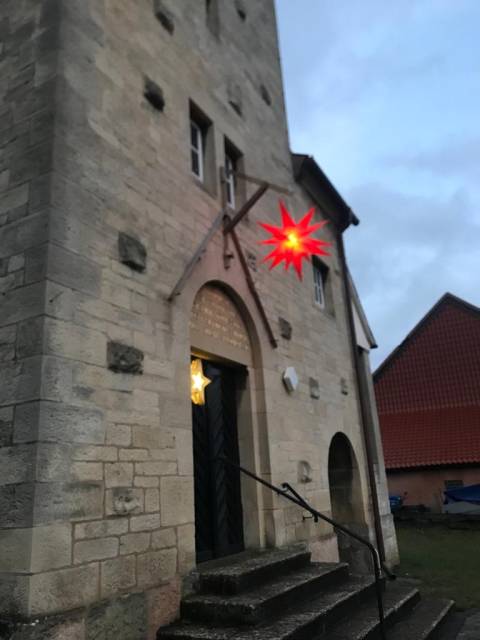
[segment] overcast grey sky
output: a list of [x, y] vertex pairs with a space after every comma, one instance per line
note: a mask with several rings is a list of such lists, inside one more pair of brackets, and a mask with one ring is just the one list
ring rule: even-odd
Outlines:
[[446, 290], [480, 306], [480, 0], [276, 0], [292, 150], [312, 154], [361, 220], [361, 225], [346, 232], [348, 260], [379, 347], [371, 356], [376, 367], [401, 340]]

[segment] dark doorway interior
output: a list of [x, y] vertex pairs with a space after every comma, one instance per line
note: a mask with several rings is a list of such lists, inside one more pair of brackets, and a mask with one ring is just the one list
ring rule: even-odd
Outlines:
[[222, 455], [239, 464], [239, 452], [237, 422], [237, 385], [245, 370], [230, 367], [203, 360], [204, 375], [212, 381], [205, 389], [205, 405], [192, 405], [193, 417], [193, 433], [195, 497], [196, 553], [198, 563], [239, 552], [244, 549], [243, 520], [240, 479], [240, 472], [217, 458]]
[[[350, 443], [347, 437], [341, 433], [337, 433], [332, 440], [329, 453], [329, 479], [332, 514], [333, 519], [358, 534], [368, 537], [368, 531], [362, 515], [360, 481], [356, 460]], [[365, 550], [364, 546], [342, 533], [337, 531], [340, 560], [349, 563], [352, 570], [358, 573], [368, 573], [371, 569], [371, 563], [369, 555]]]

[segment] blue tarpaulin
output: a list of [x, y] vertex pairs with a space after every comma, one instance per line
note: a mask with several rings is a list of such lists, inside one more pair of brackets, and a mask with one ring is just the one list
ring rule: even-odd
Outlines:
[[454, 488], [444, 491], [445, 496], [448, 502], [466, 502], [478, 505], [480, 505], [480, 484], [463, 487]]

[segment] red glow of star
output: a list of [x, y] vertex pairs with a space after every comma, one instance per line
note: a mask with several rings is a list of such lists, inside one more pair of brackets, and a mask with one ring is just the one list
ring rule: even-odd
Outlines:
[[325, 226], [328, 221], [310, 224], [314, 214], [314, 208], [310, 209], [298, 223], [293, 219], [282, 201], [279, 202], [283, 225], [279, 227], [264, 223], [258, 223], [273, 236], [260, 242], [260, 244], [277, 246], [261, 262], [271, 261], [270, 270], [277, 266], [284, 260], [286, 271], [292, 265], [297, 273], [298, 279], [302, 279], [302, 264], [303, 259], [310, 261], [312, 255], [320, 255], [327, 256], [331, 255], [324, 248], [332, 245], [331, 243], [311, 237], [314, 232]]

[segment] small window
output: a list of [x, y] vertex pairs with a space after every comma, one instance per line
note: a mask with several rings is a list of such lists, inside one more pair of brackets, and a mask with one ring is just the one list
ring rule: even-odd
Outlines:
[[244, 172], [243, 163], [243, 155], [229, 139], [225, 138], [224, 148], [225, 160], [226, 201], [229, 207], [235, 208], [244, 203], [245, 199], [244, 186], [244, 180], [237, 180], [237, 172]]
[[209, 194], [215, 197], [217, 193], [217, 189], [218, 173], [215, 158], [215, 152], [214, 129], [212, 121], [206, 115], [197, 105], [190, 101], [189, 108], [189, 146], [188, 148], [190, 156], [190, 169], [196, 181], [202, 185]]
[[203, 182], [204, 176], [204, 138], [201, 126], [192, 119], [190, 122], [191, 150], [191, 166], [192, 172], [199, 180]]
[[313, 264], [314, 293], [315, 303], [323, 309], [325, 309], [326, 305], [326, 285], [328, 274], [328, 268], [321, 262], [317, 259], [313, 259]]
[[235, 174], [236, 168], [234, 159], [230, 156], [226, 154], [225, 159], [226, 187], [227, 204], [231, 207], [235, 209], [236, 191], [236, 179]]

